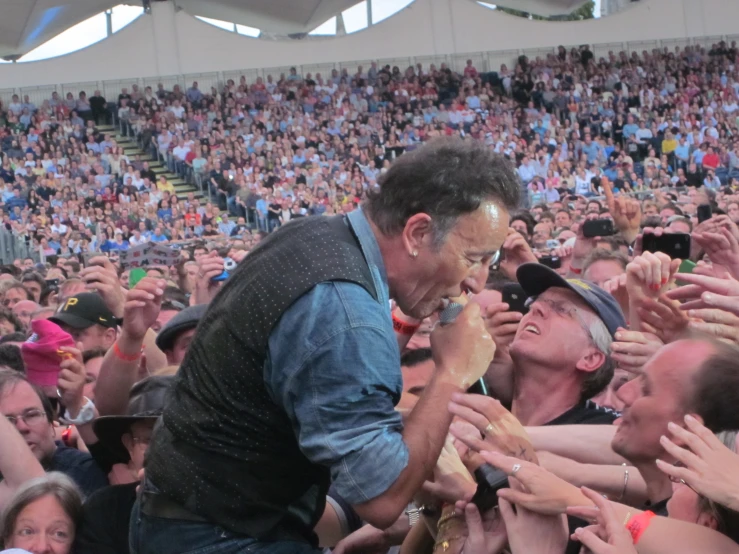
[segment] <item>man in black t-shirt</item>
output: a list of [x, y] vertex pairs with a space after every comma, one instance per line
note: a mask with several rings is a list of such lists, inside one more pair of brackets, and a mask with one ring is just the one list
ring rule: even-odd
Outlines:
[[685, 174], [686, 175], [687, 185], [698, 188], [703, 186], [703, 181], [705, 177], [703, 170], [694, 163], [690, 163]]
[[617, 413], [600, 407], [590, 400], [605, 388], [613, 376], [614, 364], [610, 357], [610, 345], [618, 328], [627, 326], [617, 301], [610, 294], [593, 283], [577, 279], [566, 280], [551, 269], [536, 262], [519, 266], [516, 277], [528, 296], [529, 312], [522, 318], [510, 349], [514, 382], [512, 412], [523, 425], [610, 424], [618, 417]]
[[[617, 329], [626, 326], [625, 318], [615, 298], [592, 282], [576, 279], [565, 279], [553, 270], [538, 263], [529, 263], [518, 267], [517, 278], [527, 296], [529, 311], [520, 321], [516, 335], [509, 349], [513, 364], [514, 386], [511, 413], [525, 426], [549, 426], [578, 424], [597, 425], [610, 425], [618, 418], [618, 413], [599, 406], [590, 399], [607, 387], [613, 375], [615, 365], [610, 356], [610, 346]], [[571, 540], [565, 554], [578, 553], [581, 545]], [[570, 531], [585, 524], [582, 520], [569, 518]]]
[[142, 170], [141, 168], [140, 174], [142, 178], [148, 178], [151, 183], [156, 182], [156, 174], [149, 166], [149, 162], [144, 161], [142, 165]]

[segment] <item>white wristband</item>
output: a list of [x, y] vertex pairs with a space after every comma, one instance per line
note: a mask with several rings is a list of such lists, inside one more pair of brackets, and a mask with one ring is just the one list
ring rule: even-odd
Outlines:
[[95, 405], [90, 399], [85, 397], [86, 402], [85, 402], [76, 418], [72, 419], [67, 409], [60, 419], [61, 422], [68, 425], [75, 425], [77, 426], [84, 425], [91, 422], [95, 417]]

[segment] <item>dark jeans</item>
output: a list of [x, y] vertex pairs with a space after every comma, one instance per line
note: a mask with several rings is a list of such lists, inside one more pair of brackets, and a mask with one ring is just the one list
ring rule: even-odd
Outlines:
[[154, 517], [141, 513], [138, 499], [132, 510], [129, 537], [131, 554], [308, 554], [320, 554], [321, 550], [316, 550], [306, 543], [292, 542], [284, 542], [266, 543], [231, 532], [212, 524]]
[[280, 220], [275, 218], [268, 218], [267, 223], [268, 221], [268, 232], [270, 233], [277, 229], [277, 228], [281, 226]]

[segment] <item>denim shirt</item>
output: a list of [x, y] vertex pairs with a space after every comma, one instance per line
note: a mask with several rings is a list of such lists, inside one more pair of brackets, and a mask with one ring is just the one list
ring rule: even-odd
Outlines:
[[364, 213], [358, 210], [348, 214], [348, 220], [357, 237], [372, 274], [378, 300], [357, 284], [337, 281], [321, 283], [297, 300], [282, 316], [270, 335], [264, 373], [265, 384], [274, 401], [284, 408], [290, 419], [301, 449], [310, 461], [330, 467], [334, 489], [350, 504], [359, 504], [381, 495], [395, 482], [408, 462], [408, 450], [402, 439], [402, 419], [394, 408], [402, 390], [398, 343], [392, 327], [387, 278], [379, 247]]

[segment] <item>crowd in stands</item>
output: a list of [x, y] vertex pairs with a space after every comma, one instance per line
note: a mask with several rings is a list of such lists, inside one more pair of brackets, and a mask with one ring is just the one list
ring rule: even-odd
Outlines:
[[[5, 227], [29, 240], [39, 252], [64, 255], [124, 249], [144, 241], [176, 241], [219, 235], [229, 237], [255, 231], [269, 232], [294, 218], [351, 211], [397, 156], [436, 136], [460, 135], [480, 140], [514, 160], [533, 204], [557, 201], [562, 191], [588, 197], [603, 194], [592, 178], [608, 176], [617, 191], [642, 192], [666, 187], [705, 186], [713, 194], [724, 186], [737, 184], [739, 161], [736, 138], [739, 86], [734, 65], [736, 45], [703, 49], [692, 47], [670, 51], [612, 53], [597, 61], [586, 47], [534, 60], [522, 57], [512, 70], [504, 64], [498, 72], [479, 73], [470, 60], [461, 74], [446, 67], [359, 67], [355, 75], [334, 69], [330, 75], [299, 75], [296, 70], [253, 83], [228, 81], [223, 88], [203, 92], [195, 81], [189, 87], [123, 88], [117, 99], [101, 97], [101, 92], [54, 95], [39, 106], [15, 94], [7, 106], [0, 105], [2, 202]], [[115, 121], [167, 167], [197, 184], [211, 201], [176, 194], [174, 186], [139, 157], [128, 158], [111, 134], [98, 131], [95, 124]]]
[[[39, 105], [17, 95], [0, 108], [0, 205], [5, 231], [27, 242], [33, 255], [0, 265], [0, 510], [0, 547], [39, 554], [129, 553], [129, 519], [154, 425], [202, 317], [222, 286], [229, 261], [240, 263], [267, 237], [296, 218], [350, 213], [363, 205], [397, 158], [443, 136], [479, 141], [514, 164], [523, 201], [492, 264], [485, 291], [473, 295], [497, 348], [485, 378], [491, 395], [458, 395], [448, 407], [455, 419], [438, 463], [413, 505], [385, 530], [366, 524], [333, 488], [316, 531], [321, 546], [338, 553], [560, 554], [585, 548], [596, 554], [739, 553], [739, 411], [739, 48], [722, 42], [709, 49], [696, 46], [640, 53], [612, 52], [598, 60], [588, 47], [573, 48], [483, 74], [469, 60], [461, 72], [442, 65], [401, 68], [377, 65], [327, 75], [290, 73], [201, 90], [197, 82], [169, 89], [134, 86], [109, 99], [96, 90], [51, 97]], [[395, 309], [404, 383], [397, 410], [410, 414], [435, 372], [434, 320], [416, 321]], [[181, 195], [140, 156], [128, 158], [112, 134], [97, 128], [110, 122], [202, 193]], [[182, 259], [172, 266], [150, 265], [142, 276], [120, 261], [120, 252], [147, 243], [176, 244]], [[483, 462], [506, 472], [510, 483], [481, 514], [473, 501]], [[689, 235], [690, 251], [676, 259], [644, 248], [645, 236]], [[611, 220], [614, 233], [586, 236], [583, 225], [590, 220]], [[529, 299], [514, 310], [515, 288]]]

